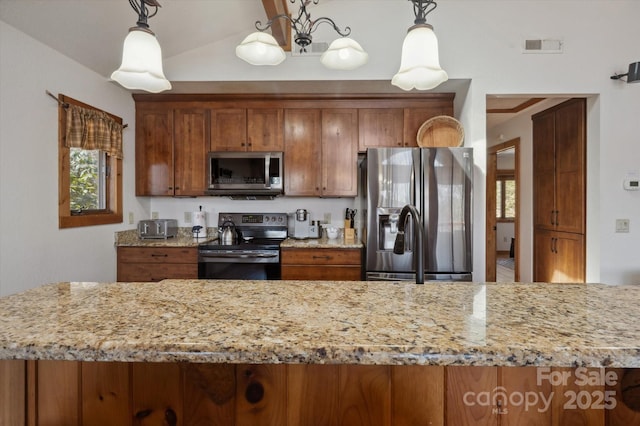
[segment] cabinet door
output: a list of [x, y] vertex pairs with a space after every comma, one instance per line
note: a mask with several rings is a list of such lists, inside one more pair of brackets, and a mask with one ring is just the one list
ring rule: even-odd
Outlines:
[[555, 112], [555, 130], [556, 180], [555, 195], [556, 211], [555, 225], [557, 231], [580, 233], [584, 233], [585, 223], [585, 175], [584, 171], [585, 157], [585, 142], [586, 136], [585, 123], [586, 108], [584, 99], [576, 99], [564, 104]]
[[403, 109], [399, 108], [372, 108], [370, 109], [358, 109], [358, 115], [359, 137], [359, 152], [366, 152], [367, 148], [392, 147], [403, 147]]
[[555, 216], [555, 116], [552, 112], [537, 117], [532, 121], [534, 146], [533, 154], [534, 182], [533, 188], [534, 192], [534, 226], [546, 229], [554, 229]]
[[286, 109], [285, 113], [284, 156], [284, 174], [285, 194], [289, 196], [321, 196], [320, 188], [321, 178], [321, 114], [319, 109]]
[[417, 134], [420, 127], [423, 123], [429, 119], [439, 115], [453, 115], [453, 105], [450, 103], [435, 103], [435, 105], [426, 107], [416, 108], [404, 108], [404, 125], [403, 138], [404, 146], [411, 147], [417, 147]]
[[211, 142], [210, 147], [211, 151], [246, 151], [248, 147], [247, 144], [247, 122], [246, 109], [210, 109], [211, 125]]
[[180, 367], [178, 363], [132, 363], [131, 402], [136, 426], [157, 425], [177, 426], [183, 424], [183, 391]]
[[208, 150], [207, 123], [207, 110], [195, 109], [197, 110], [175, 110], [174, 115], [174, 126], [175, 130], [174, 145], [174, 195], [181, 196], [193, 196], [204, 195], [206, 183], [205, 172], [206, 155]]
[[247, 112], [247, 137], [249, 150], [262, 152], [273, 151], [283, 151], [284, 147], [283, 128], [283, 109], [276, 108], [270, 109], [249, 109]]
[[322, 196], [357, 196], [357, 150], [358, 138], [357, 134], [358, 124], [357, 109], [324, 109], [322, 113]]
[[551, 231], [541, 230], [536, 229], [534, 233], [534, 267], [533, 282], [551, 282], [555, 268], [554, 243]]
[[498, 407], [492, 404], [478, 404], [478, 395], [489, 394], [497, 388], [497, 367], [485, 367], [449, 366], [446, 370], [446, 425], [496, 425], [498, 421], [497, 414]]
[[580, 283], [585, 281], [585, 253], [584, 236], [580, 234], [536, 230], [534, 240], [534, 281], [539, 282], [566, 283]]
[[171, 108], [163, 109], [136, 110], [136, 196], [162, 195], [173, 195], [174, 178], [173, 157], [173, 112]]

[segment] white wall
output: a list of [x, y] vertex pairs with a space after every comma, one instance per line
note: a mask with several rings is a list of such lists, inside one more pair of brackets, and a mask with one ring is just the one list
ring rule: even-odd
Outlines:
[[[640, 246], [640, 193], [622, 191], [621, 182], [628, 171], [640, 170], [640, 146], [636, 138], [640, 131], [640, 87], [608, 79], [615, 72], [625, 72], [629, 63], [640, 60], [635, 31], [640, 2], [633, 0], [511, 1], [442, 0], [429, 18], [439, 38], [441, 63], [452, 79], [472, 79], [464, 104], [457, 103], [466, 136], [465, 145], [475, 147], [474, 279], [484, 280], [484, 186], [486, 147], [486, 94], [589, 95], [590, 99], [588, 147], [588, 280], [612, 283], [640, 283], [640, 267], [636, 261]], [[133, 106], [126, 95], [97, 76], [3, 25], [1, 29], [1, 126], [0, 215], [2, 258], [0, 265], [1, 291], [5, 293], [57, 279], [111, 279], [115, 270], [111, 244], [114, 225], [86, 230], [58, 231], [56, 226], [55, 107], [43, 94], [45, 89], [65, 93], [122, 116], [128, 123], [133, 123]], [[234, 37], [165, 60], [166, 77], [174, 81], [374, 79], [389, 80], [398, 68], [401, 42], [413, 19], [411, 5], [405, 1], [343, 1], [323, 2], [313, 9], [317, 16], [329, 16], [352, 27], [354, 36], [370, 54], [370, 63], [361, 69], [348, 72], [324, 70], [315, 58], [290, 58], [277, 68], [255, 68], [234, 57], [234, 48], [253, 27], [250, 21]], [[183, 212], [184, 199], [133, 199], [132, 160], [133, 128], [125, 136], [129, 155], [125, 162], [125, 213], [132, 209], [146, 214], [155, 209], [167, 214]], [[521, 54], [521, 45], [524, 37], [562, 37], [565, 53], [552, 55]], [[614, 234], [615, 218], [630, 218], [631, 233]], [[74, 268], [63, 256], [68, 250], [83, 258]], [[522, 244], [530, 244], [531, 229], [521, 229]], [[37, 120], [37, 126], [23, 126], [26, 117]], [[206, 199], [208, 208], [216, 210], [216, 200]], [[34, 255], [31, 240], [43, 244]], [[294, 199], [287, 207], [306, 207]], [[15, 212], [19, 210], [29, 210], [24, 219]], [[96, 253], [109, 261], [96, 261]], [[188, 209], [201, 203], [198, 198]], [[24, 143], [14, 147], [15, 140]]]
[[133, 195], [134, 147], [134, 104], [129, 93], [110, 83], [104, 78], [83, 67], [0, 21], [0, 295], [9, 294], [50, 282], [63, 281], [114, 281], [116, 271], [114, 242], [114, 231], [126, 228], [126, 225], [110, 225], [58, 230], [58, 111], [56, 101], [44, 94], [46, 89], [55, 95], [61, 93], [120, 116], [131, 127], [124, 130], [124, 206], [127, 211], [133, 211], [140, 216], [146, 214], [145, 200], [136, 200]]

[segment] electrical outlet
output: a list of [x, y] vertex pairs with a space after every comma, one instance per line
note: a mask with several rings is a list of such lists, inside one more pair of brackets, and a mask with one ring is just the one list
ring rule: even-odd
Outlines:
[[628, 219], [616, 219], [616, 233], [629, 233], [630, 225], [630, 220]]
[[184, 222], [187, 223], [192, 223], [192, 213], [190, 212], [184, 212]]
[[331, 213], [324, 213], [324, 222], [328, 224], [332, 223], [331, 222]]
[[159, 219], [159, 213], [154, 211], [151, 215], [151, 219]]
[[128, 220], [129, 224], [134, 224], [134, 214], [133, 212], [129, 212], [128, 215]]

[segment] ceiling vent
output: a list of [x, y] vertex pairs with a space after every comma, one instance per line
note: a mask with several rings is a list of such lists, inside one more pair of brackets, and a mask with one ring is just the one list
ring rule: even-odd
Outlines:
[[300, 46], [292, 45], [291, 50], [291, 56], [319, 56], [323, 54], [328, 49], [329, 45], [327, 42], [317, 41], [319, 42], [312, 42], [310, 45], [306, 46], [306, 52], [301, 52]]
[[532, 38], [528, 38], [524, 40], [523, 47], [523, 53], [563, 53], [563, 39], [546, 39]]

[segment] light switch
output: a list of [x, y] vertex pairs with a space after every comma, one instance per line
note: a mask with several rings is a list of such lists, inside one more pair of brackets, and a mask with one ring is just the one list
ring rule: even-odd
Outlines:
[[629, 232], [630, 224], [630, 220], [628, 219], [616, 219], [616, 233], [627, 233]]
[[134, 222], [134, 214], [133, 212], [129, 212], [128, 217], [129, 224], [133, 224]]
[[192, 213], [190, 212], [184, 212], [184, 222], [187, 223], [191, 223], [192, 221]]

